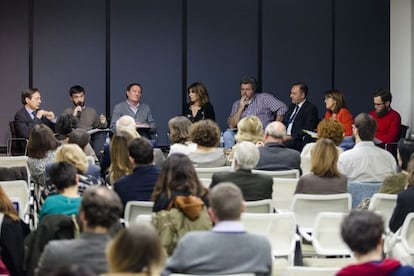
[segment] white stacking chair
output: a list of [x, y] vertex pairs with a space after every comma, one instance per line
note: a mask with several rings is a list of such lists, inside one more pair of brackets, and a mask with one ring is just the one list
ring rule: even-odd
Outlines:
[[272, 254], [275, 257], [286, 257], [290, 265], [293, 265], [296, 237], [296, 223], [294, 214], [290, 212], [276, 214], [274, 213], [263, 214], [265, 213], [242, 213], [241, 217], [241, 221], [247, 232], [264, 236], [268, 238], [271, 244]]
[[375, 193], [370, 200], [369, 207], [368, 205], [368, 210], [374, 211], [378, 213], [383, 217], [384, 223], [385, 228], [388, 229], [388, 224], [391, 217], [394, 209], [396, 205], [397, 195], [398, 194], [396, 194]]
[[252, 170], [252, 173], [260, 174], [269, 175], [273, 177], [282, 178], [299, 178], [300, 174], [299, 170], [297, 169], [294, 169], [290, 170], [283, 170], [277, 171], [259, 170]]
[[148, 214], [141, 214], [139, 215], [135, 218], [135, 219], [134, 223], [138, 223], [151, 224], [152, 226], [151, 220], [152, 222], [152, 216]]
[[124, 213], [124, 221], [127, 227], [129, 224], [135, 221], [138, 215], [151, 215], [154, 203], [155, 202], [147, 201], [128, 201], [126, 205]]
[[287, 267], [285, 271], [283, 272], [282, 276], [335, 276], [337, 272], [342, 268], [338, 267], [316, 267], [296, 266], [289, 266], [291, 267]]
[[0, 181], [0, 185], [3, 189], [12, 202], [18, 203], [19, 207], [19, 217], [26, 222], [28, 222], [27, 216], [30, 212], [29, 206], [33, 203], [33, 198], [31, 197], [29, 189], [26, 182], [23, 180], [14, 180], [12, 181]]
[[392, 244], [388, 244], [389, 250], [389, 256], [398, 260], [405, 265], [409, 265], [414, 266], [414, 213], [409, 213], [406, 217], [403, 224], [397, 233], [395, 233], [396, 236], [391, 238], [393, 239]]
[[30, 182], [30, 171], [28, 165], [28, 157], [26, 156], [0, 156], [0, 167], [4, 168], [23, 167], [25, 168], [27, 173], [27, 177], [26, 182], [29, 188]]
[[298, 180], [297, 178], [273, 178], [273, 183], [272, 202], [273, 208], [277, 211], [283, 211], [290, 210], [291, 205], [296, 188]]
[[232, 167], [230, 166], [224, 166], [222, 167], [201, 168], [197, 167], [195, 168], [198, 178], [200, 179], [205, 178], [209, 178], [211, 179], [213, 174], [217, 172], [228, 172], [233, 171]]
[[263, 199], [265, 200], [249, 201], [245, 201], [245, 204], [246, 208], [244, 212], [249, 213], [272, 213], [273, 210], [272, 205], [272, 201], [269, 199]]

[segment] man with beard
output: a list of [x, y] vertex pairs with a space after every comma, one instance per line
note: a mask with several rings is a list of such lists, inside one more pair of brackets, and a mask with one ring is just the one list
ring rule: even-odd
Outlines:
[[[70, 88], [69, 93], [73, 106], [68, 108], [64, 110], [63, 114], [71, 114], [75, 119], [77, 128], [80, 128], [89, 131], [93, 129], [103, 129], [107, 127], [107, 122], [106, 117], [102, 114], [98, 115], [98, 114], [94, 108], [85, 106], [85, 89], [81, 86], [77, 85]], [[91, 144], [95, 152], [98, 157], [100, 156], [102, 151], [106, 136], [104, 135], [107, 133], [100, 132], [91, 135]]]
[[377, 122], [377, 129], [375, 137], [379, 140], [384, 144], [392, 142], [397, 142], [400, 134], [401, 122], [401, 118], [398, 112], [397, 112], [391, 108], [392, 95], [389, 90], [383, 89], [379, 89], [374, 94], [374, 106], [375, 110], [371, 111], [370, 114]]

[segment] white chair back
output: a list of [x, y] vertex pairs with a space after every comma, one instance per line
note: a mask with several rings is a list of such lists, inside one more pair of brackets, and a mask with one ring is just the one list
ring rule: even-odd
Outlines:
[[291, 170], [272, 171], [262, 170], [252, 170], [252, 173], [260, 174], [269, 175], [273, 177], [282, 178], [299, 178], [300, 174], [299, 170], [297, 169], [293, 169]]
[[228, 172], [233, 171], [232, 167], [228, 166], [224, 166], [222, 167], [201, 168], [197, 167], [195, 169], [198, 177], [199, 179], [204, 178], [209, 178], [211, 179], [213, 174], [216, 172]]
[[152, 220], [152, 216], [148, 214], [141, 214], [137, 216], [134, 223], [141, 223], [148, 224], [152, 225], [151, 220]]
[[277, 211], [281, 211], [290, 210], [295, 190], [297, 185], [298, 179], [296, 178], [273, 178], [273, 183], [272, 202], [273, 208]]
[[265, 200], [250, 201], [246, 201], [245, 204], [246, 207], [245, 212], [248, 213], [272, 213], [272, 201], [269, 199], [263, 199]]
[[313, 267], [295, 266], [291, 266], [286, 268], [286, 269], [282, 275], [285, 276], [334, 276], [340, 269], [340, 267]]
[[397, 195], [398, 194], [396, 194], [375, 193], [370, 200], [369, 207], [368, 205], [368, 210], [374, 211], [380, 214], [383, 218], [385, 227], [388, 228], [388, 224], [391, 217], [394, 209], [396, 205]]
[[30, 181], [30, 171], [28, 165], [28, 157], [26, 156], [0, 156], [0, 167], [6, 168], [21, 167], [25, 167], [27, 174], [27, 178], [26, 182], [29, 187]]
[[19, 217], [24, 220], [25, 220], [25, 215], [29, 212], [29, 208], [30, 194], [27, 184], [24, 180], [15, 180], [11, 181], [0, 181], [0, 184], [7, 195], [12, 201], [18, 202], [19, 206]]
[[124, 218], [126, 226], [135, 221], [138, 215], [151, 215], [154, 202], [148, 201], [128, 201], [126, 205], [124, 214]]

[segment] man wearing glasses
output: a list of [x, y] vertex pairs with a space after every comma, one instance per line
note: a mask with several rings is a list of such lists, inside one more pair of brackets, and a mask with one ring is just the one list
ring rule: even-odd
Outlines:
[[376, 133], [375, 138], [381, 141], [382, 144], [393, 142], [397, 142], [400, 134], [401, 122], [401, 118], [398, 112], [397, 112], [391, 108], [392, 95], [389, 90], [383, 89], [379, 89], [374, 94], [374, 108], [376, 109], [371, 111], [370, 114], [377, 122], [377, 129]]

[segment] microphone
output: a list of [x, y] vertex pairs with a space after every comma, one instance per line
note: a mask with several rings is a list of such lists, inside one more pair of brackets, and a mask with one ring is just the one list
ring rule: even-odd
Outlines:
[[81, 102], [79, 102], [78, 104], [77, 102], [77, 107], [81, 107], [80, 109], [78, 109], [76, 116], [76, 117], [80, 118], [82, 109], [82, 107], [83, 106]]

